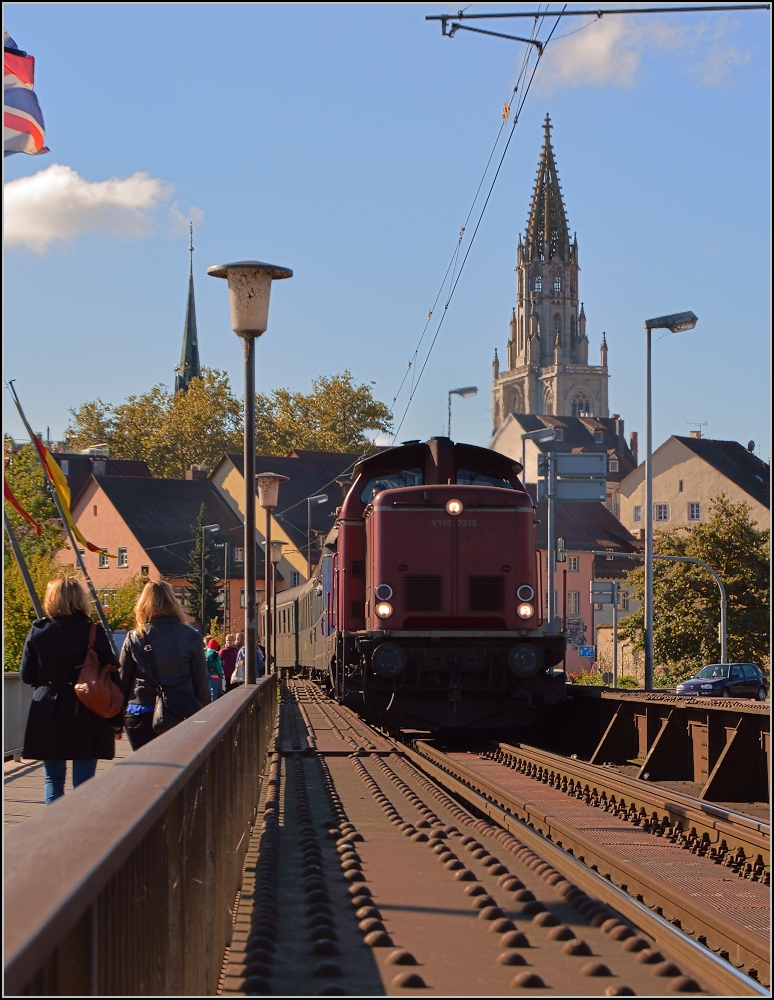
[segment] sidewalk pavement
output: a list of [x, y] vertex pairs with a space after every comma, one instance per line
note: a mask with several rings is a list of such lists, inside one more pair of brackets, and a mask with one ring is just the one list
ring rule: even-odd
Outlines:
[[[45, 808], [43, 769], [42, 761], [24, 760], [19, 762], [12, 760], [4, 762], [4, 801], [3, 805], [4, 830], [16, 825], [41, 808]], [[125, 734], [115, 744], [116, 760], [130, 755], [132, 751]], [[74, 790], [72, 786], [72, 765], [68, 763], [65, 794], [72, 794]], [[110, 767], [114, 761], [99, 760], [97, 764], [97, 773]]]

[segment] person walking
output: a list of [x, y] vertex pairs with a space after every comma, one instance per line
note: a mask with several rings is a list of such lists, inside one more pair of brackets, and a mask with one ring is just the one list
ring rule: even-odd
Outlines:
[[124, 721], [129, 742], [135, 751], [156, 737], [153, 728], [153, 716], [159, 685], [166, 691], [173, 691], [185, 696], [193, 696], [202, 705], [210, 703], [211, 695], [204, 650], [200, 636], [186, 621], [186, 615], [167, 582], [148, 581], [137, 599], [135, 606], [136, 629], [127, 635], [120, 654], [121, 684], [127, 706]]
[[[244, 645], [239, 649], [236, 659], [236, 663], [234, 673], [232, 677], [232, 686], [237, 686], [245, 683], [245, 675], [246, 649]], [[256, 650], [255, 658], [256, 668], [256, 681], [262, 676], [264, 669], [264, 648], [260, 643], [256, 643]]]
[[[78, 681], [79, 668], [86, 659], [92, 623], [90, 598], [78, 578], [64, 576], [48, 583], [43, 603], [47, 618], [35, 621], [24, 645], [20, 668], [21, 681], [35, 688], [26, 726], [22, 758], [43, 760], [45, 802], [49, 805], [64, 794], [67, 760], [72, 761], [72, 778], [74, 788], [94, 776], [98, 759], [114, 759], [116, 742], [124, 726], [121, 712], [111, 719], [104, 719], [89, 710], [77, 697], [73, 686]], [[109, 640], [102, 626], [98, 624], [93, 645], [102, 666], [115, 663], [115, 657]], [[119, 685], [117, 670], [110, 678]]]
[[231, 681], [234, 670], [239, 649], [235, 642], [235, 636], [229, 633], [226, 637], [225, 644], [220, 651], [221, 662], [223, 667], [224, 677], [226, 684], [226, 692], [232, 689]]
[[220, 646], [217, 640], [211, 637], [208, 642], [205, 654], [209, 678], [212, 701], [216, 700], [224, 692], [224, 674], [222, 662], [219, 654]]

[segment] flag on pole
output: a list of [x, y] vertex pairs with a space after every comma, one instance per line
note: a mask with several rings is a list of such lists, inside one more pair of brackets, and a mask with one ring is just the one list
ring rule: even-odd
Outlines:
[[43, 117], [34, 89], [34, 58], [18, 48], [15, 42], [4, 28], [4, 156], [21, 152], [33, 155], [49, 152], [45, 142]]
[[22, 517], [32, 524], [38, 536], [42, 535], [39, 523], [23, 508], [13, 492], [8, 482], [4, 478], [4, 497], [17, 511]]
[[49, 479], [53, 486], [59, 500], [61, 509], [75, 538], [91, 552], [100, 553], [111, 558], [117, 558], [105, 549], [86, 540], [74, 522], [70, 508], [71, 502], [71, 492], [65, 476], [61, 469], [40, 438], [33, 433], [34, 443], [43, 462]]

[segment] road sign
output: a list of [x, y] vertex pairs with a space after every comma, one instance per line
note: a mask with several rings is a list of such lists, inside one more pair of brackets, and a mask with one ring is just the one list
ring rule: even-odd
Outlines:
[[560, 477], [589, 476], [605, 477], [607, 470], [607, 456], [603, 453], [566, 453], [554, 452], [553, 456], [555, 461], [555, 474]]
[[583, 657], [594, 658], [594, 646], [578, 646], [578, 652], [579, 656]]
[[[606, 481], [602, 479], [579, 479], [575, 480], [555, 480], [553, 498], [560, 501], [601, 502], [606, 501]], [[538, 485], [538, 500], [547, 500], [547, 490], [545, 480], [539, 480]]]
[[593, 603], [615, 603], [617, 598], [617, 592], [618, 586], [616, 582], [596, 581], [590, 582], [590, 598]]

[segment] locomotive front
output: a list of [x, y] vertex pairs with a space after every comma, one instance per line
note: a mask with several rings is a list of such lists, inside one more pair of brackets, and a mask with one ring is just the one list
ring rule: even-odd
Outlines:
[[[542, 587], [536, 549], [534, 506], [513, 473], [513, 462], [472, 446], [455, 446], [467, 449], [464, 465], [471, 466], [471, 452], [479, 452], [490, 473], [460, 468], [460, 462], [447, 462], [436, 476], [439, 460], [402, 479], [395, 475], [374, 478], [371, 498], [363, 511], [363, 625], [350, 635], [365, 712], [388, 725], [442, 728], [525, 724], [534, 720], [537, 711], [564, 696], [564, 675], [553, 676], [549, 669], [563, 659], [564, 637], [547, 634], [541, 613]], [[456, 448], [448, 439], [432, 439], [437, 451]], [[491, 469], [498, 461], [510, 474]]]

